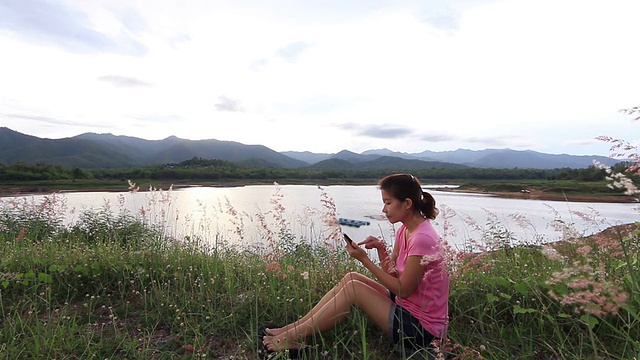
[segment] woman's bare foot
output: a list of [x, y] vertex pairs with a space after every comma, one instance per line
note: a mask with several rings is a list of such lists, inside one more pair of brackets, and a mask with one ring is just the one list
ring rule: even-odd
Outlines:
[[285, 350], [290, 349], [300, 349], [300, 343], [296, 342], [295, 336], [289, 338], [288, 332], [283, 332], [279, 334], [272, 336], [263, 336], [263, 345], [270, 351], [276, 352]]
[[267, 328], [263, 331], [267, 334], [271, 336], [276, 336], [286, 331], [287, 330], [286, 327], [281, 327], [283, 328]]

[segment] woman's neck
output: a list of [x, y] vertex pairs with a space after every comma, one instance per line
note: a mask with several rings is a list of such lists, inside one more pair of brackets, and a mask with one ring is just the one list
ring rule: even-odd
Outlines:
[[427, 220], [419, 214], [413, 214], [410, 218], [405, 221], [403, 221], [403, 223], [408, 231], [409, 233], [413, 233], [413, 231], [423, 222]]

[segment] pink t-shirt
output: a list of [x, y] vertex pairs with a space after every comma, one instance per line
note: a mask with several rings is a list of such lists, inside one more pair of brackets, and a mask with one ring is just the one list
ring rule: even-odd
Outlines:
[[396, 265], [399, 276], [403, 273], [409, 256], [427, 257], [429, 261], [425, 269], [425, 273], [416, 290], [404, 300], [398, 296], [395, 299], [396, 303], [407, 310], [432, 334], [438, 337], [445, 338], [448, 326], [449, 275], [446, 269], [440, 239], [437, 233], [430, 222], [426, 220], [420, 224], [412, 234], [410, 238], [405, 240], [406, 228], [403, 224], [397, 231], [395, 243], [399, 250]]

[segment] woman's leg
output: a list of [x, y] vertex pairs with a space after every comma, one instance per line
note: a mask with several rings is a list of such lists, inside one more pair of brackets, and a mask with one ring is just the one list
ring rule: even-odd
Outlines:
[[300, 341], [315, 333], [331, 329], [346, 318], [351, 306], [355, 305], [362, 309], [377, 326], [387, 332], [389, 328], [389, 313], [392, 303], [384, 287], [379, 284], [371, 286], [366, 277], [361, 278], [355, 273], [350, 273], [331, 291], [305, 316], [292, 324], [285, 326], [286, 330], [275, 335], [263, 337], [263, 343], [269, 350], [274, 351], [297, 348]]
[[300, 324], [305, 322], [312, 317], [328, 302], [335, 297], [335, 296], [349, 281], [356, 280], [363, 282], [382, 294], [386, 296], [388, 295], [388, 291], [384, 286], [372, 279], [366, 276], [356, 272], [350, 272], [345, 275], [333, 288], [326, 293], [323, 297], [308, 313], [298, 320], [296, 322], [288, 324], [280, 328], [274, 329], [266, 329], [267, 334], [272, 335], [277, 335], [292, 328], [294, 328]]

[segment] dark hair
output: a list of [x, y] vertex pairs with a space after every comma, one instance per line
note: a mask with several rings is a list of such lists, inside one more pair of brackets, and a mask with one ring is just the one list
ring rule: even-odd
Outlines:
[[424, 192], [419, 181], [416, 177], [410, 174], [392, 174], [381, 179], [378, 184], [379, 188], [388, 192], [398, 200], [403, 201], [407, 199], [411, 199], [413, 204], [413, 209], [426, 218], [431, 219], [435, 219], [439, 212], [436, 206], [435, 200], [429, 192]]

